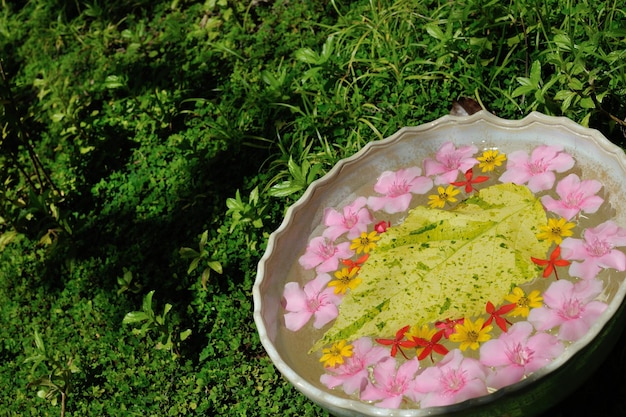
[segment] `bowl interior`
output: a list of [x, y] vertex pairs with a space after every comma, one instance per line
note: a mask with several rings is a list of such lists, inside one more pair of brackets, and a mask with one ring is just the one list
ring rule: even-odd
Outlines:
[[[510, 150], [531, 150], [540, 145], [552, 145], [561, 146], [574, 157], [582, 178], [598, 180], [602, 183], [605, 203], [597, 216], [615, 221], [618, 225], [626, 226], [626, 211], [620, 203], [626, 196], [626, 163], [623, 151], [611, 143], [595, 130], [584, 128], [564, 118], [556, 118], [534, 113], [519, 121], [506, 121], [484, 111], [467, 117], [445, 117], [421, 126], [404, 128], [385, 140], [370, 143], [355, 155], [338, 163], [328, 174], [311, 185], [304, 195], [289, 209], [281, 226], [271, 235], [266, 252], [259, 264], [257, 278], [254, 289], [255, 319], [263, 345], [280, 372], [302, 392], [314, 401], [340, 415], [422, 415], [445, 414], [446, 406], [437, 409], [385, 411], [350, 398], [340, 390], [328, 391], [318, 382], [321, 371], [318, 358], [307, 353], [311, 345], [311, 338], [286, 330], [283, 318], [282, 296], [285, 283], [295, 281], [302, 284], [311, 278], [304, 275], [298, 261], [312, 235], [319, 234], [325, 207], [343, 207], [360, 195], [372, 195], [372, 187], [381, 173], [417, 165], [426, 157], [431, 157], [443, 143], [450, 141], [457, 146], [473, 144], [480, 150], [494, 148], [506, 153]], [[573, 343], [561, 357], [520, 383], [507, 387], [507, 391], [522, 389], [559, 368], [596, 337], [622, 304], [626, 290], [623, 273], [614, 271], [604, 294], [609, 306], [603, 315], [583, 338]], [[473, 402], [495, 401], [499, 396], [494, 394], [453, 407], [471, 407]]]

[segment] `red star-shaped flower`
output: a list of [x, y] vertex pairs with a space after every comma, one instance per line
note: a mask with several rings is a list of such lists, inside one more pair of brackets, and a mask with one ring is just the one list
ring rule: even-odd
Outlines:
[[488, 180], [490, 178], [486, 176], [479, 176], [473, 179], [473, 168], [469, 168], [465, 173], [465, 181], [451, 182], [450, 184], [458, 187], [465, 186], [465, 192], [470, 193], [474, 190], [473, 185], [474, 184], [480, 183]]
[[557, 245], [550, 255], [549, 259], [545, 260], [532, 257], [531, 256], [531, 260], [536, 264], [540, 266], [545, 266], [542, 277], [546, 278], [554, 272], [556, 278], [558, 281], [558, 274], [556, 268], [558, 266], [567, 266], [571, 264], [571, 262], [560, 258], [561, 248]]
[[424, 348], [418, 356], [418, 360], [422, 360], [430, 355], [431, 361], [435, 362], [434, 361], [432, 356], [433, 352], [443, 355], [445, 355], [449, 352], [447, 348], [441, 344], [439, 342], [444, 334], [445, 330], [441, 330], [434, 334], [430, 341], [423, 338], [419, 338], [413, 337], [413, 341], [414, 341], [416, 345]]
[[404, 357], [408, 359], [406, 355], [402, 350], [402, 348], [412, 348], [416, 347], [415, 341], [404, 340], [405, 333], [409, 330], [410, 326], [407, 325], [396, 332], [395, 339], [375, 339], [377, 343], [388, 346], [392, 346], [391, 352], [391, 356], [394, 358], [398, 350], [399, 350]]
[[489, 325], [495, 320], [496, 324], [505, 332], [507, 331], [507, 325], [512, 323], [500, 316], [508, 313], [514, 309], [518, 305], [515, 303], [506, 304], [496, 310], [494, 305], [488, 300], [486, 307], [486, 312], [491, 315], [485, 322], [482, 327], [484, 328]]

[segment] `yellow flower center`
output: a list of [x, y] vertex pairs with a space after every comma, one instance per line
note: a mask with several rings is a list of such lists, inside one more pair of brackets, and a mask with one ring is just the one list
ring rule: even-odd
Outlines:
[[467, 339], [468, 341], [473, 343], [478, 341], [479, 335], [479, 334], [477, 331], [473, 330], [467, 332]]
[[517, 306], [521, 308], [529, 307], [530, 303], [530, 302], [529, 298], [524, 296], [525, 297], [520, 297], [520, 298], [517, 302]]

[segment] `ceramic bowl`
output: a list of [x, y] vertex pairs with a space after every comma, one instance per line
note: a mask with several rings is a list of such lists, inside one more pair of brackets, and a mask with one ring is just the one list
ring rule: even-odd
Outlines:
[[624, 298], [626, 291], [623, 272], [614, 272], [611, 278], [614, 284], [606, 299], [608, 306], [583, 337], [569, 345], [561, 355], [523, 380], [486, 395], [451, 405], [425, 408], [386, 409], [348, 396], [338, 389], [330, 390], [319, 382], [319, 361], [307, 353], [312, 341], [291, 336], [285, 328], [283, 290], [288, 281], [303, 281], [298, 275], [298, 259], [303, 253], [311, 236], [319, 229], [325, 208], [343, 206], [354, 199], [364, 187], [371, 187], [382, 172], [395, 170], [416, 164], [435, 153], [443, 143], [450, 141], [457, 145], [473, 145], [480, 149], [496, 148], [504, 152], [513, 149], [532, 149], [543, 144], [559, 146], [573, 156], [583, 173], [601, 182], [605, 191], [605, 202], [610, 208], [604, 215], [622, 227], [626, 226], [626, 206], [621, 203], [626, 200], [626, 158], [623, 151], [611, 143], [598, 131], [583, 127], [566, 118], [551, 117], [535, 112], [520, 120], [505, 120], [483, 111], [467, 117], [446, 116], [421, 126], [404, 128], [386, 139], [370, 143], [354, 155], [341, 161], [322, 178], [314, 182], [297, 202], [289, 208], [280, 227], [270, 236], [265, 254], [259, 263], [254, 289], [254, 317], [263, 346], [280, 373], [296, 388], [312, 401], [336, 416], [521, 416], [528, 417], [542, 412], [574, 391], [606, 358], [620, 335], [623, 321], [626, 317]]

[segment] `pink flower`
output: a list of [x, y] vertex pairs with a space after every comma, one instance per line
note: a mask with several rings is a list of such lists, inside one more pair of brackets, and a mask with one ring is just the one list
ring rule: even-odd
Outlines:
[[299, 258], [299, 262], [302, 267], [306, 269], [311, 269], [317, 267], [315, 272], [322, 273], [333, 271], [338, 269], [340, 259], [346, 259], [350, 258], [354, 255], [354, 251], [350, 249], [350, 242], [344, 242], [336, 245], [330, 240], [322, 236], [319, 236], [312, 239], [306, 249], [305, 254]]
[[421, 408], [447, 405], [488, 394], [486, 383], [486, 370], [478, 360], [471, 358], [465, 358], [459, 349], [454, 349], [434, 366], [427, 368], [416, 377], [414, 385], [416, 396], [421, 397]]
[[572, 168], [575, 162], [569, 154], [562, 152], [563, 148], [558, 146], [541, 145], [534, 149], [529, 157], [525, 150], [511, 152], [508, 156], [507, 169], [499, 179], [502, 183], [511, 182], [519, 185], [528, 183], [527, 186], [532, 192], [536, 192], [551, 189], [555, 180], [555, 176], [554, 171], [559, 172], [564, 172]]
[[560, 325], [558, 338], [562, 340], [574, 341], [581, 338], [604, 311], [608, 305], [600, 301], [593, 301], [602, 291], [603, 282], [593, 279], [579, 281], [575, 284], [566, 280], [554, 281], [543, 294], [544, 307], [535, 308], [531, 310], [528, 319], [538, 331], [546, 331]]
[[539, 369], [561, 354], [564, 348], [555, 336], [544, 333], [537, 333], [531, 336], [534, 330], [532, 325], [526, 321], [516, 323], [509, 328], [508, 332], [501, 334], [498, 339], [489, 340], [482, 345], [480, 351], [480, 362], [485, 365], [496, 369], [487, 376], [487, 382], [489, 386], [498, 389], [521, 380], [524, 376]]
[[367, 197], [359, 197], [352, 203], [343, 208], [343, 214], [332, 208], [326, 208], [324, 212], [324, 223], [327, 227], [323, 234], [323, 236], [333, 241], [345, 233], [348, 233], [347, 237], [351, 240], [358, 237], [367, 230], [368, 225], [373, 222], [373, 217], [367, 208], [365, 208], [367, 201]]
[[383, 359], [389, 357], [389, 352], [386, 348], [378, 346], [373, 347], [371, 338], [363, 337], [352, 343], [353, 348], [352, 352], [352, 356], [344, 359], [344, 363], [336, 367], [327, 369], [327, 373], [321, 376], [320, 381], [330, 389], [342, 386], [345, 393], [351, 395], [364, 389], [369, 379], [369, 367], [376, 364]]
[[561, 200], [557, 200], [547, 194], [540, 199], [546, 209], [555, 213], [569, 221], [580, 212], [591, 213], [595, 213], [602, 204], [604, 200], [600, 197], [595, 195], [602, 187], [601, 182], [594, 180], [582, 180], [575, 174], [569, 174], [558, 183], [556, 187], [556, 191]]
[[569, 271], [570, 275], [586, 279], [590, 279], [595, 277], [602, 268], [613, 268], [619, 271], [626, 271], [626, 255], [621, 251], [613, 248], [618, 246], [622, 246], [626, 245], [626, 230], [618, 226], [613, 221], [609, 220], [593, 228], [589, 228], [584, 230], [582, 235], [584, 239], [567, 238], [561, 243], [562, 255], [563, 259], [578, 260], [582, 262], [572, 262]]
[[434, 183], [437, 185], [444, 184], [448, 184], [456, 180], [459, 172], [464, 173], [479, 162], [473, 156], [477, 151], [477, 147], [469, 145], [462, 146], [457, 149], [452, 142], [445, 142], [436, 153], [435, 159], [426, 158], [424, 161], [424, 167], [425, 175], [431, 176], [435, 175]]
[[396, 359], [389, 357], [381, 361], [374, 367], [373, 372], [375, 382], [370, 382], [366, 387], [361, 394], [360, 399], [366, 401], [379, 401], [376, 406], [384, 408], [398, 408], [406, 394], [410, 399], [415, 400], [413, 393], [411, 389], [416, 374], [419, 368], [419, 361], [415, 358], [406, 361], [396, 369]]
[[373, 196], [368, 198], [367, 205], [374, 211], [383, 210], [388, 213], [395, 213], [405, 211], [409, 206], [413, 194], [423, 194], [427, 192], [432, 188], [433, 184], [430, 178], [421, 176], [421, 169], [417, 167], [412, 167], [405, 169], [401, 169], [395, 172], [387, 171], [382, 173], [374, 187], [375, 191], [385, 196], [381, 197]]
[[284, 315], [286, 328], [292, 331], [296, 331], [303, 327], [310, 319], [314, 315], [315, 319], [313, 326], [318, 329], [322, 327], [334, 319], [338, 316], [338, 310], [337, 305], [341, 302], [341, 297], [335, 294], [333, 287], [327, 287], [327, 283], [332, 279], [328, 274], [321, 274], [306, 284], [302, 290], [297, 282], [290, 282], [285, 285], [283, 296], [285, 303], [285, 310], [289, 312]]

